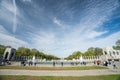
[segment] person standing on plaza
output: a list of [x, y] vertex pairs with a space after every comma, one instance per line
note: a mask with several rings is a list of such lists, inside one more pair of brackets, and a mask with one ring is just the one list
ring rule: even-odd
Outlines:
[[55, 68], [55, 61], [53, 61], [53, 65]]
[[61, 66], [63, 67], [63, 62], [61, 62]]
[[114, 61], [113, 62], [113, 69], [117, 69], [117, 67]]

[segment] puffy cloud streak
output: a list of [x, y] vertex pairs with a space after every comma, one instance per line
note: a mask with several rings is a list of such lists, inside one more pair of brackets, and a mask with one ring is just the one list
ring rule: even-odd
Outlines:
[[[4, 23], [5, 26], [4, 27], [7, 27], [9, 30], [11, 30], [12, 33], [14, 34], [16, 32], [16, 29], [17, 29], [17, 16], [21, 15], [19, 14], [19, 11], [16, 5], [16, 1], [15, 0], [3, 0], [0, 2], [0, 6], [1, 8], [0, 8], [0, 12], [1, 14], [0, 14], [0, 20], [1, 20], [1, 23], [0, 24], [3, 24]], [[9, 25], [9, 28], [8, 25]], [[2, 22], [4, 22], [2, 23]], [[7, 26], [6, 26], [7, 25]]]
[[26, 42], [22, 40], [16, 38], [11, 34], [1, 25], [0, 26], [0, 43], [5, 45], [9, 45], [15, 48], [17, 48], [21, 46], [24, 46], [29, 47], [29, 44]]
[[13, 33], [17, 32], [16, 31], [17, 24], [16, 26], [17, 23], [16, 22], [16, 13], [17, 15], [16, 10], [16, 4], [15, 0], [13, 0], [14, 12], [13, 25]]

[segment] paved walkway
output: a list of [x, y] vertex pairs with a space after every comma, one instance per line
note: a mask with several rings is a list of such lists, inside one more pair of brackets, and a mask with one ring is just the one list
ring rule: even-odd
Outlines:
[[[35, 76], [89, 76], [104, 75], [115, 74], [119, 74], [120, 76], [120, 62], [116, 62], [118, 69], [113, 69], [113, 66], [111, 65], [108, 66], [109, 69], [94, 70], [55, 70], [57, 71], [49, 70], [20, 70], [6, 69], [0, 69], [0, 75], [20, 75]], [[48, 66], [53, 67], [51, 65]], [[42, 65], [45, 66], [47, 65]]]
[[115, 70], [111, 69], [99, 70], [66, 70], [58, 71], [60, 70], [55, 71], [45, 70], [18, 70], [4, 69], [0, 69], [0, 75], [20, 75], [35, 76], [90, 76], [103, 75], [116, 74], [120, 74], [120, 69], [113, 69]]

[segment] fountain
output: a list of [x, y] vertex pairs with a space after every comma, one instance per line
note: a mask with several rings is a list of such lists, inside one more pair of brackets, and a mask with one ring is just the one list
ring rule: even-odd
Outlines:
[[83, 59], [82, 54], [80, 57], [80, 60], [82, 63]]
[[35, 56], [33, 56], [32, 61], [34, 64], [36, 61]]

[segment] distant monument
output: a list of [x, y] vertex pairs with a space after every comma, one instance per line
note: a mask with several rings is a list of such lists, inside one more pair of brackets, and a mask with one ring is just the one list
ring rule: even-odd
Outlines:
[[116, 50], [111, 47], [107, 47], [103, 49], [103, 54], [105, 59], [110, 60], [120, 60], [120, 50]]
[[80, 57], [80, 60], [82, 63], [83, 59], [82, 54]]
[[[110, 60], [120, 61], [120, 50], [116, 50], [111, 47], [107, 47], [102, 49], [103, 53], [102, 51], [103, 54], [102, 55], [94, 56], [81, 56], [79, 57], [79, 61], [83, 61], [88, 62], [98, 61], [98, 60], [103, 62], [104, 61], [112, 61]], [[75, 60], [74, 57], [73, 60]]]
[[34, 64], [36, 61], [36, 60], [35, 56], [33, 56], [32, 61]]
[[5, 61], [9, 61], [14, 60], [15, 55], [16, 51], [16, 49], [12, 48], [6, 48], [6, 49], [3, 56], [3, 60]]

